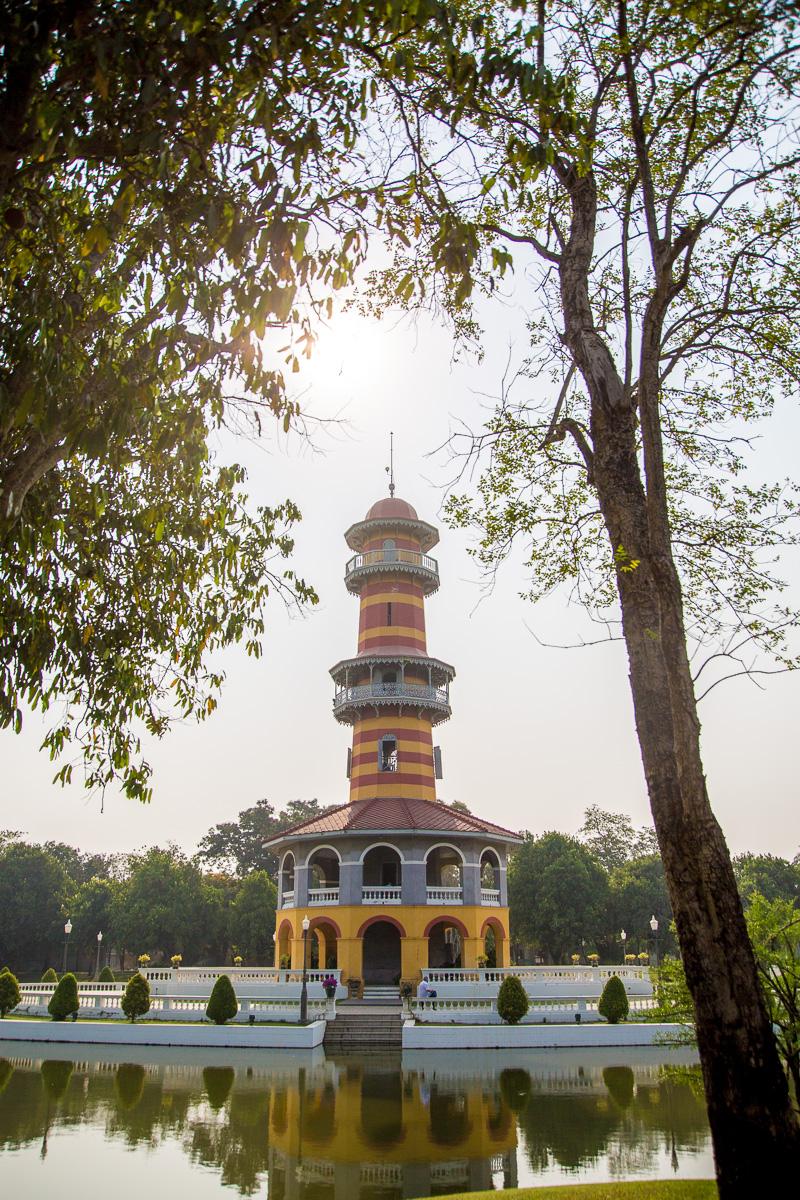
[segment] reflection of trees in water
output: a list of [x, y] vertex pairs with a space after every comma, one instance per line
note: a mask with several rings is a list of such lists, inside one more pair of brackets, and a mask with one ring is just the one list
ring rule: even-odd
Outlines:
[[133, 1108], [140, 1100], [143, 1094], [145, 1079], [145, 1070], [141, 1064], [129, 1063], [124, 1063], [119, 1065], [116, 1071], [114, 1083], [116, 1095], [121, 1108], [128, 1110]]
[[14, 1066], [6, 1059], [0, 1057], [0, 1096], [4, 1092], [14, 1072]]
[[66, 1095], [74, 1068], [73, 1062], [55, 1060], [43, 1061], [40, 1070], [42, 1084], [49, 1098], [54, 1101], [59, 1101]]
[[626, 1067], [605, 1069], [603, 1076], [610, 1097], [535, 1092], [518, 1118], [530, 1165], [535, 1171], [542, 1170], [554, 1160], [565, 1170], [576, 1171], [594, 1162], [607, 1153], [613, 1175], [629, 1174], [653, 1164], [662, 1147], [674, 1145], [676, 1151], [698, 1151], [708, 1143], [708, 1124], [705, 1106], [688, 1085], [665, 1081], [633, 1087], [633, 1073]]
[[203, 1072], [203, 1082], [210, 1106], [216, 1112], [223, 1108], [232, 1089], [235, 1077], [235, 1073], [232, 1067], [204, 1067]]
[[529, 1072], [521, 1068], [509, 1068], [502, 1071], [500, 1075], [500, 1087], [503, 1098], [512, 1112], [517, 1113], [523, 1110], [529, 1099], [531, 1088], [531, 1078]]
[[219, 1170], [221, 1183], [228, 1187], [235, 1187], [241, 1195], [251, 1195], [263, 1191], [263, 1180], [268, 1167], [270, 1090], [238, 1092], [234, 1088], [230, 1097], [225, 1119], [213, 1123], [199, 1121], [192, 1123], [187, 1144], [191, 1160], [213, 1170]]
[[403, 1084], [400, 1070], [393, 1072], [367, 1071], [362, 1078], [361, 1097], [361, 1128], [364, 1139], [369, 1145], [379, 1148], [391, 1146], [403, 1139]]

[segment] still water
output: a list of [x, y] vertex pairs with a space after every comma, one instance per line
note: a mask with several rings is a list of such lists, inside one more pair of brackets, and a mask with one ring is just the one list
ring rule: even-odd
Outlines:
[[219, 1197], [221, 1190], [279, 1200], [382, 1200], [445, 1195], [459, 1190], [598, 1180], [680, 1176], [709, 1178], [713, 1173], [706, 1109], [690, 1068], [694, 1055], [686, 1050], [412, 1052], [326, 1058], [322, 1051], [313, 1053], [84, 1048], [78, 1059], [71, 1048], [17, 1043], [0, 1063], [0, 1171], [5, 1195], [72, 1200], [141, 1200], [141, 1195]]

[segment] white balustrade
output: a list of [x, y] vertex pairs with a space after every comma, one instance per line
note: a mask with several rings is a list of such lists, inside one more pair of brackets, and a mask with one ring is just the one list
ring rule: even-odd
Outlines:
[[[414, 999], [411, 1004], [412, 1016], [419, 1021], [437, 1023], [498, 1024], [501, 1020], [497, 1012], [496, 997], [463, 997], [437, 996], [436, 998]], [[583, 1022], [597, 1022], [603, 1020], [598, 1011], [598, 996], [581, 996], [565, 998], [529, 998], [529, 1010], [522, 1020], [524, 1024], [554, 1022], [563, 1023], [579, 1019]], [[653, 999], [629, 998], [630, 1012], [643, 1014], [650, 1011], [656, 1006]]]
[[[300, 994], [270, 997], [238, 995], [238, 1014], [232, 1019], [234, 1023], [249, 1023], [251, 1016], [255, 1021], [274, 1020], [295, 1024], [300, 1018]], [[162, 995], [151, 995], [150, 1008], [145, 1020], [205, 1020], [208, 996]], [[79, 1018], [103, 1017], [118, 1020], [127, 1019], [121, 1008], [124, 985], [108, 985], [116, 991], [100, 991], [96, 986], [80, 984], [78, 990]], [[47, 1007], [55, 985], [32, 985], [20, 984], [21, 1003], [13, 1010], [16, 1015], [48, 1017]], [[335, 999], [308, 996], [308, 1015], [312, 1019], [336, 1019]]]
[[282, 908], [294, 907], [294, 903], [295, 895], [294, 891], [286, 891], [282, 893]]
[[362, 887], [362, 904], [401, 904], [402, 886], [392, 886], [366, 886]]
[[339, 887], [338, 887], [310, 888], [308, 891], [308, 901], [309, 905], [339, 904]]
[[500, 906], [500, 894], [499, 889], [493, 889], [481, 888], [481, 904], [485, 905]]
[[459, 905], [463, 903], [463, 889], [460, 887], [427, 887], [427, 904]]

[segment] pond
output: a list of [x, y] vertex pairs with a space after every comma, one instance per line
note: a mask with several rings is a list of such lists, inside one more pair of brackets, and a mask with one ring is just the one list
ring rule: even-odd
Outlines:
[[445, 1195], [458, 1190], [615, 1179], [712, 1176], [713, 1168], [707, 1117], [690, 1050], [411, 1052], [336, 1057], [269, 1051], [81, 1048], [79, 1058], [71, 1048], [15, 1043], [0, 1060], [0, 1152], [4, 1194], [67, 1200], [139, 1200], [146, 1194], [219, 1198], [220, 1184], [235, 1194], [281, 1200], [382, 1200]]

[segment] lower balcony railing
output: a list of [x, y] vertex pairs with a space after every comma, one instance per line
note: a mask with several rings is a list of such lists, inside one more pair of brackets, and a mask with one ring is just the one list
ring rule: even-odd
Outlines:
[[489, 889], [481, 888], [481, 904], [499, 906], [500, 904], [500, 894], [498, 889]]
[[400, 904], [402, 890], [401, 886], [389, 885], [384, 886], [366, 886], [362, 887], [362, 904]]
[[427, 890], [427, 904], [463, 904], [463, 891], [461, 887], [432, 887], [428, 886]]
[[294, 891], [286, 891], [282, 893], [282, 908], [294, 907], [294, 898], [295, 894]]
[[339, 904], [339, 886], [334, 887], [318, 888], [309, 889], [308, 894], [308, 901], [309, 905], [316, 905]]

